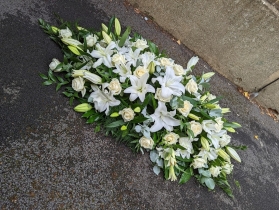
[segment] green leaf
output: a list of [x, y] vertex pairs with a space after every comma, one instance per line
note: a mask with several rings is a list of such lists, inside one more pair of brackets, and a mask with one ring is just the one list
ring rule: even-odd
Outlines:
[[216, 98], [209, 101], [208, 103], [212, 104], [221, 100], [223, 97], [219, 96], [220, 97], [216, 97]]
[[158, 47], [152, 42], [150, 41], [148, 41], [149, 48], [151, 52], [152, 52], [156, 55], [160, 54], [159, 53]]
[[192, 162], [193, 160], [191, 157], [190, 159], [179, 157], [181, 156], [176, 156], [176, 159], [180, 161], [187, 162]]
[[52, 71], [50, 70], [49, 69], [48, 74], [49, 78], [53, 81], [56, 82], [55, 76], [54, 76]]
[[232, 123], [225, 122], [223, 125], [225, 127], [239, 128], [241, 127], [241, 125]]
[[149, 118], [147, 118], [143, 116], [138, 116], [140, 117], [136, 117], [130, 122], [133, 123], [139, 123], [143, 122], [148, 119]]
[[61, 87], [61, 83], [58, 83], [56, 87], [56, 91], [58, 91]]
[[184, 100], [186, 100], [190, 102], [193, 106], [196, 106], [198, 102], [192, 98], [185, 96], [180, 97]]
[[42, 79], [48, 80], [48, 77], [45, 75], [41, 73], [39, 74]]
[[240, 190], [241, 187], [239, 181], [235, 180], [236, 187], [237, 186]]
[[200, 83], [198, 84], [202, 86], [206, 89], [209, 89], [210, 87], [209, 83], [205, 82], [204, 83]]
[[65, 80], [61, 77], [57, 76], [55, 77], [57, 78], [59, 82], [63, 83], [64, 81]]
[[82, 117], [83, 117], [87, 118], [95, 113], [96, 112], [92, 109], [88, 111], [83, 114]]
[[179, 184], [183, 184], [187, 182], [192, 176], [192, 174], [190, 168], [188, 168], [182, 175], [179, 181]]
[[112, 25], [114, 21], [115, 17], [114, 15], [110, 20], [109, 23], [108, 27], [108, 31], [107, 34], [111, 34], [110, 33], [112, 30]]
[[233, 198], [235, 196], [233, 196], [231, 188], [228, 182], [225, 178], [218, 178], [216, 181], [216, 183], [223, 191], [227, 193], [227, 195]]
[[71, 93], [67, 92], [63, 92], [64, 95], [68, 97], [72, 97], [74, 95]]
[[41, 84], [48, 86], [46, 85], [51, 85], [53, 82], [49, 80], [46, 81]]
[[73, 103], [74, 97], [71, 97], [69, 103], [71, 106]]
[[121, 126], [125, 124], [126, 123], [122, 120], [118, 120], [118, 121], [113, 122], [105, 126], [108, 128], [113, 128]]
[[95, 132], [99, 132], [101, 129], [101, 127], [99, 123], [95, 128]]
[[99, 116], [99, 114], [97, 113], [95, 114], [90, 116], [88, 120], [87, 119], [86, 123], [90, 124], [98, 120]]
[[120, 40], [118, 44], [120, 46], [118, 47], [123, 47], [125, 42], [129, 35], [131, 31], [131, 27], [127, 27], [126, 31], [125, 31]]
[[204, 182], [209, 189], [213, 190], [215, 187], [215, 183], [213, 179], [211, 178], [205, 178], [205, 181]]

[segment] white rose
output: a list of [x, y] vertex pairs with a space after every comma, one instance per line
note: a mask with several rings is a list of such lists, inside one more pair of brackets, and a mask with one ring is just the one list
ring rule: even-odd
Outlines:
[[226, 174], [230, 174], [232, 172], [233, 168], [233, 164], [226, 162], [225, 165], [222, 166], [222, 171], [226, 173]]
[[170, 102], [171, 98], [172, 100], [172, 95], [171, 95], [168, 97], [164, 97], [161, 95], [162, 91], [161, 93], [161, 88], [157, 88], [156, 91], [155, 95], [155, 99], [156, 99], [163, 102]]
[[121, 85], [118, 79], [114, 78], [113, 78], [111, 82], [109, 84], [108, 88], [112, 93], [114, 95], [119, 95], [121, 93], [122, 89]]
[[130, 108], [125, 108], [118, 113], [121, 114], [124, 121], [125, 122], [127, 122], [133, 120], [135, 115], [134, 111]]
[[231, 140], [231, 136], [230, 136], [226, 134], [225, 134], [219, 139], [219, 143], [221, 147], [224, 147], [229, 144]]
[[213, 177], [216, 177], [220, 174], [222, 167], [218, 166], [211, 166], [209, 169], [210, 172]]
[[177, 64], [176, 63], [173, 67], [173, 69], [175, 73], [176, 77], [177, 76], [185, 75], [185, 72], [182, 66]]
[[201, 168], [205, 167], [205, 166], [207, 162], [205, 159], [201, 158], [194, 158], [193, 163], [192, 161], [191, 167], [192, 165], [194, 169]]
[[196, 82], [192, 79], [190, 79], [186, 85], [185, 87], [188, 92], [192, 94], [195, 93], [197, 93], [198, 89], [198, 86]]
[[115, 64], [125, 64], [126, 63], [125, 56], [117, 53], [116, 55], [115, 53], [112, 57], [112, 62]]
[[59, 72], [63, 69], [61, 68], [56, 69], [57, 66], [61, 63], [58, 59], [54, 58], [53, 57], [51, 64], [50, 62], [49, 67], [52, 71], [57, 72]]
[[142, 147], [146, 149], [152, 149], [154, 144], [154, 143], [153, 139], [149, 138], [147, 138], [143, 136], [143, 137], [140, 138], [139, 142], [141, 146]]
[[178, 108], [178, 110], [183, 116], [187, 117], [191, 110], [193, 106], [189, 101], [185, 100], [184, 103], [184, 107], [182, 108]]
[[69, 38], [73, 35], [72, 34], [71, 30], [67, 27], [66, 29], [61, 29], [59, 32], [60, 37], [63, 38]]
[[86, 90], [84, 86], [85, 81], [84, 80], [82, 77], [76, 77], [76, 78], [72, 80], [72, 87], [75, 91], [83, 93], [82, 94], [82, 96], [84, 96], [86, 92]]
[[137, 78], [141, 78], [144, 74], [150, 72], [145, 68], [143, 67], [145, 66], [138, 66], [133, 73], [133, 76], [134, 74]]
[[86, 37], [86, 42], [88, 47], [92, 47], [96, 44], [97, 40], [97, 36], [96, 35], [92, 36], [91, 34]]
[[190, 124], [190, 128], [193, 132], [194, 133], [194, 137], [195, 137], [201, 133], [202, 131], [202, 125], [199, 123], [195, 121], [191, 121]]
[[148, 47], [147, 42], [147, 41], [143, 39], [139, 39], [135, 42], [134, 46], [135, 44], [135, 48], [136, 47], [143, 50]]
[[167, 66], [171, 66], [172, 67], [174, 63], [174, 61], [168, 58], [161, 58], [160, 61], [161, 65], [166, 67]]
[[167, 134], [163, 137], [164, 142], [163, 140], [163, 142], [167, 145], [171, 145], [177, 143], [178, 139], [179, 139], [179, 135], [175, 133], [171, 132]]

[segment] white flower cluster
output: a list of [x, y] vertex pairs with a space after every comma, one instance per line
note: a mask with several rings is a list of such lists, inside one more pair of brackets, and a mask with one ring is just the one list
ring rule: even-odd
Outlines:
[[[142, 148], [152, 151], [151, 158], [155, 165], [154, 171], [157, 175], [161, 169], [167, 170], [168, 178], [173, 181], [177, 179], [176, 175], [182, 171], [180, 161], [189, 161], [188, 168], [197, 169], [208, 187], [212, 188], [212, 180], [216, 177], [231, 173], [233, 168], [229, 157], [241, 161], [235, 150], [228, 146], [232, 138], [227, 134], [227, 130], [234, 132], [233, 128], [227, 125], [222, 115], [230, 110], [227, 108], [223, 109], [219, 106], [217, 97], [209, 93], [205, 87], [214, 73], [210, 72], [198, 77], [189, 74], [198, 61], [199, 57], [192, 57], [187, 64], [187, 68], [184, 68], [173, 60], [153, 51], [150, 46], [148, 41], [140, 37], [127, 37], [125, 41], [115, 38], [117, 35], [107, 34], [108, 30], [104, 27], [100, 36], [90, 33], [82, 40], [76, 40], [72, 38], [73, 32], [68, 28], [59, 30], [59, 37], [77, 57], [79, 61], [83, 64], [81, 69], [75, 69], [71, 70], [72, 78], [72, 89], [87, 98], [88, 103], [94, 104], [95, 110], [108, 116], [118, 118], [122, 124], [121, 130], [125, 131], [128, 127], [130, 132], [138, 136], [138, 145]], [[52, 71], [58, 72], [62, 70], [61, 62], [54, 58], [49, 66]], [[87, 51], [80, 55], [83, 46], [87, 46]], [[122, 108], [117, 110], [117, 106]]]

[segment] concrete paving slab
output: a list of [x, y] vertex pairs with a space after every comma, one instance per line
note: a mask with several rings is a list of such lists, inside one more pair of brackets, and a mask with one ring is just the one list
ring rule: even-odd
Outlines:
[[[42, 81], [38, 74], [47, 71], [48, 65], [53, 57], [61, 59], [62, 55], [59, 48], [47, 37], [34, 20], [42, 17], [54, 23], [53, 11], [66, 20], [74, 21], [78, 19], [82, 26], [100, 29], [100, 23], [108, 21], [113, 14], [117, 15], [124, 26], [130, 25], [134, 31], [153, 41], [179, 63], [185, 66], [189, 58], [195, 54], [187, 48], [173, 41], [170, 36], [164, 33], [150, 22], [145, 20], [123, 1], [112, 1], [82, 0], [42, 1], [28, 0], [24, 7], [21, 1], [12, 1], [9, 7], [1, 7], [0, 54], [1, 73], [0, 82], [0, 181], [0, 209], [7, 209], [161, 209], [275, 209], [279, 206], [279, 163], [278, 154], [279, 134], [278, 123], [268, 116], [261, 113], [258, 107], [251, 103], [238, 92], [236, 86], [217, 73], [211, 84], [213, 94], [225, 96], [220, 105], [230, 107], [232, 111], [228, 116], [229, 120], [238, 122], [244, 126], [231, 136], [236, 144], [247, 144], [248, 150], [238, 152], [243, 161], [240, 165], [235, 163], [234, 174], [230, 177], [236, 199], [229, 198], [219, 189], [210, 192], [192, 179], [187, 184], [179, 186], [177, 182], [165, 181], [162, 175], [156, 176], [152, 170], [152, 165], [147, 154], [134, 154], [124, 145], [116, 143], [114, 139], [101, 133], [95, 133], [92, 126], [86, 124], [79, 113], [75, 113], [65, 97], [52, 86], [46, 87], [41, 85]], [[213, 71], [202, 59], [193, 73], [199, 73]], [[235, 179], [240, 182], [240, 190], [234, 183]]]
[[[179, 1], [157, 0], [152, 1], [146, 0], [129, 0], [138, 10], [153, 18], [156, 23], [166, 30], [209, 63], [213, 68], [238, 86], [249, 92], [253, 92], [268, 84], [278, 78], [273, 78], [273, 74], [278, 72], [279, 60], [279, 56], [278, 52], [279, 46], [279, 13], [273, 5], [266, 6], [263, 0], [221, 1], [217, 0], [207, 1]], [[269, 95], [264, 102], [268, 109], [273, 105], [265, 102], [269, 99]]]

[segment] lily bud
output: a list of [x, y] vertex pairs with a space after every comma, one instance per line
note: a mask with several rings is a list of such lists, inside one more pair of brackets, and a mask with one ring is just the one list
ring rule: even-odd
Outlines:
[[209, 72], [204, 74], [203, 73], [202, 78], [206, 80], [212, 77], [215, 73], [213, 72]]
[[95, 84], [101, 84], [102, 82], [102, 78], [99, 76], [95, 74], [91, 73], [87, 71], [85, 72], [84, 73], [83, 79], [84, 78], [90, 81]]
[[121, 33], [121, 26], [119, 21], [116, 17], [115, 20], [115, 33], [119, 36]]
[[85, 72], [89, 72], [86, 70], [73, 70], [72, 75], [70, 76], [75, 77], [83, 77]]
[[72, 52], [76, 55], [80, 55], [80, 53], [76, 47], [72, 46], [68, 46], [68, 47], [71, 51]]
[[148, 68], [150, 74], [153, 74], [155, 71], [155, 65], [153, 61], [151, 61], [148, 66], [147, 68]]
[[112, 41], [110, 37], [106, 32], [102, 31], [102, 35], [106, 43], [108, 44]]
[[78, 105], [73, 109], [77, 112], [86, 112], [92, 109], [92, 106], [90, 104], [86, 103], [83, 103]]
[[78, 30], [82, 30], [87, 31], [85, 28], [78, 26], [77, 27]]
[[194, 120], [197, 120], [197, 122], [200, 118], [197, 116], [191, 113], [190, 114], [189, 112], [188, 117]]
[[239, 156], [236, 151], [232, 148], [227, 146], [226, 149], [227, 153], [234, 159], [239, 162], [241, 162], [241, 160]]
[[123, 131], [127, 130], [127, 126], [123, 125], [121, 127], [121, 131]]
[[103, 23], [101, 24], [102, 30], [103, 31], [107, 33], [108, 31], [108, 27], [104, 24]]
[[230, 112], [230, 109], [228, 108], [222, 108], [221, 111], [222, 109], [221, 113], [224, 114]]
[[201, 103], [202, 102], [208, 97], [207, 95], [203, 95], [200, 99]]
[[228, 131], [234, 133], [235, 131], [235, 129], [231, 127], [223, 127]]
[[233, 122], [231, 123], [238, 127], [242, 127], [239, 123]]
[[218, 152], [217, 152], [220, 157], [221, 157], [228, 162], [230, 162], [230, 157], [224, 150], [220, 149], [218, 149]]
[[111, 114], [110, 117], [118, 117], [119, 115], [119, 113], [117, 112], [115, 112]]
[[169, 169], [169, 175], [168, 180], [171, 179], [169, 180], [173, 181], [177, 180], [177, 178], [174, 171], [174, 167], [172, 164]]
[[203, 148], [207, 151], [211, 150], [210, 149], [210, 147], [208, 141], [205, 137], [202, 136], [201, 139], [201, 143]]
[[136, 107], [134, 110], [134, 112], [138, 113], [141, 112], [141, 108], [140, 107]]
[[57, 27], [53, 26], [51, 26], [52, 31], [55, 33], [57, 33], [59, 30]]
[[61, 39], [62, 42], [67, 45], [73, 46], [77, 48], [82, 51], [82, 47], [81, 49], [78, 45], [82, 45], [82, 43], [75, 39], [69, 38], [65, 38]]
[[216, 107], [216, 105], [212, 104], [205, 104], [204, 106], [209, 109], [215, 109]]

